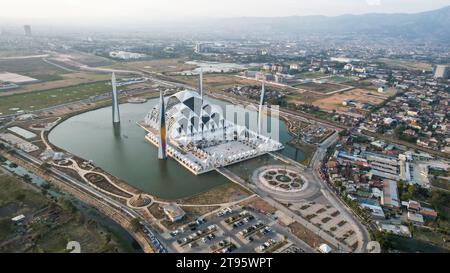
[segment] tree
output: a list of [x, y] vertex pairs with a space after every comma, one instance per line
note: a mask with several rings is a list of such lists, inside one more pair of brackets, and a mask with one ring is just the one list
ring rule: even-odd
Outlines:
[[71, 213], [75, 213], [79, 210], [72, 204], [72, 202], [62, 197], [61, 196], [58, 200], [59, 204], [65, 209], [71, 212]]
[[349, 133], [347, 129], [345, 129], [343, 130], [338, 133], [340, 137], [347, 136], [348, 136]]
[[140, 224], [140, 220], [139, 218], [135, 218], [130, 221], [130, 222], [132, 229], [134, 232], [138, 232], [142, 227], [141, 222]]
[[374, 236], [375, 240], [379, 242], [381, 247], [383, 250], [387, 250], [391, 248], [392, 248], [392, 244], [390, 240], [389, 239], [389, 235], [384, 232], [378, 231], [379, 230], [375, 231]]
[[448, 204], [450, 204], [450, 194], [446, 192], [442, 191], [435, 190], [433, 191], [432, 191], [430, 203], [434, 206], [439, 214], [439, 217], [445, 219], [449, 219], [448, 215], [447, 217]]
[[48, 173], [51, 166], [49, 163], [45, 162], [41, 164], [40, 167], [45, 173]]
[[15, 197], [16, 200], [21, 202], [25, 200], [26, 196], [26, 194], [22, 193], [18, 193]]
[[110, 233], [106, 233], [105, 235], [105, 239], [107, 244], [111, 242], [112, 237]]
[[29, 174], [24, 174], [22, 177], [22, 179], [26, 182], [30, 183], [32, 180], [32, 179]]
[[76, 221], [81, 224], [84, 224], [85, 222], [85, 216], [82, 214], [84, 213], [78, 212], [76, 214]]

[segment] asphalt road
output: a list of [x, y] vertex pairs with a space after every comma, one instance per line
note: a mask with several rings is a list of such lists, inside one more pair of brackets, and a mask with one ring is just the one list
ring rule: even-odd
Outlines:
[[363, 244], [358, 244], [357, 252], [365, 252], [366, 250], [367, 244], [370, 240], [370, 235], [366, 227], [359, 221], [351, 210], [348, 206], [344, 204], [342, 200], [338, 197], [327, 183], [321, 179], [319, 172], [321, 163], [326, 154], [327, 149], [335, 143], [338, 139], [338, 133], [336, 132], [321, 144], [319, 146], [311, 162], [312, 174], [314, 178], [321, 186], [321, 191], [330, 203], [341, 212], [344, 217], [355, 227], [360, 242], [363, 242]]

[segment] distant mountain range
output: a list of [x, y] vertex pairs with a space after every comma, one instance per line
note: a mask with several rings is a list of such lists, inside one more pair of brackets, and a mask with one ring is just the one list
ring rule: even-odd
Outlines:
[[245, 17], [213, 19], [209, 20], [207, 24], [204, 22], [191, 22], [180, 27], [184, 29], [199, 32], [237, 34], [259, 34], [263, 35], [274, 34], [293, 36], [297, 35], [318, 33], [323, 34], [330, 33], [339, 35], [342, 34], [373, 34], [416, 39], [429, 39], [445, 41], [450, 41], [450, 5], [449, 6], [436, 10], [412, 14], [387, 14], [375, 13], [359, 15], [344, 15], [332, 17], [322, 16], [307, 16], [273, 17], [266, 18], [258, 17]]

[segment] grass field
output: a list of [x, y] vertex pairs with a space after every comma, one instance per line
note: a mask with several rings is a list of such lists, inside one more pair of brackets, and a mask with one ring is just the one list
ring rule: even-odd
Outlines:
[[13, 94], [30, 92], [46, 90], [66, 87], [69, 86], [73, 86], [85, 83], [89, 83], [94, 82], [110, 80], [111, 75], [107, 74], [100, 74], [89, 72], [78, 72], [74, 73], [61, 74], [61, 79], [57, 80], [41, 82], [37, 83], [23, 85], [16, 89], [1, 92], [0, 96], [10, 95]]
[[0, 97], [0, 113], [5, 114], [3, 115], [16, 113], [21, 110], [28, 111], [40, 109], [56, 105], [87, 99], [91, 96], [99, 95], [104, 93], [110, 91], [111, 87], [104, 81], [98, 82], [66, 87], [28, 93]]
[[8, 72], [21, 74], [35, 78], [42, 81], [50, 81], [62, 79], [62, 74], [67, 73], [67, 71], [56, 67], [45, 62], [40, 58], [30, 58], [28, 59], [18, 59], [0, 60], [0, 71], [8, 71]]
[[378, 87], [373, 84], [371, 80], [360, 80], [358, 81], [354, 81], [351, 85], [356, 88], [359, 88], [372, 91], [377, 91], [378, 89]]
[[301, 78], [306, 79], [313, 79], [323, 77], [325, 76], [325, 74], [321, 72], [304, 72], [306, 73], [301, 73], [300, 76]]
[[339, 83], [352, 82], [355, 80], [350, 77], [337, 76], [333, 76], [329, 79], [331, 81], [329, 82], [335, 83]]

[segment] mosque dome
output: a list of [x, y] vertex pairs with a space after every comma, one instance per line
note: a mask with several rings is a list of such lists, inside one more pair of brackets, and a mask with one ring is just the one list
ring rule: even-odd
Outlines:
[[[185, 90], [177, 93], [165, 98], [165, 104], [166, 122], [169, 134], [170, 134], [176, 137], [181, 135], [184, 133], [197, 133], [203, 130], [209, 130], [223, 127], [224, 123], [223, 112], [219, 106], [211, 104], [208, 100], [202, 98], [197, 92]], [[147, 124], [156, 123], [159, 119], [159, 105], [156, 105], [147, 116], [146, 121]]]

